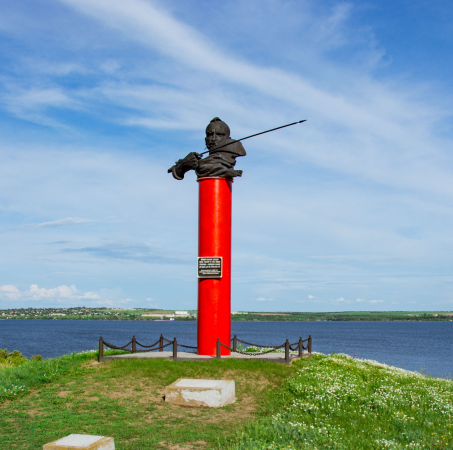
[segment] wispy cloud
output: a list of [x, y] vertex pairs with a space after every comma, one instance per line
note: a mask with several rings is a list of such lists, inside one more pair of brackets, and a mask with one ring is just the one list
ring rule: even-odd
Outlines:
[[85, 224], [93, 222], [93, 221], [89, 219], [79, 218], [68, 217], [68, 218], [61, 219], [53, 221], [31, 224], [25, 225], [28, 227], [38, 228], [57, 227], [61, 227], [79, 225]]
[[[197, 186], [191, 173], [181, 184], [170, 178], [165, 169], [190, 151], [203, 149], [203, 128], [214, 115], [228, 122], [236, 138], [299, 119], [309, 119], [304, 124], [247, 141], [247, 157], [237, 161], [245, 176], [234, 184], [234, 208], [233, 283], [241, 283], [241, 293], [232, 300], [256, 306], [256, 298], [277, 299], [289, 308], [302, 297], [310, 307], [371, 307], [371, 299], [383, 299], [382, 307], [415, 299], [421, 304], [435, 292], [441, 301], [450, 299], [448, 286], [453, 248], [453, 178], [450, 83], [419, 78], [421, 63], [396, 70], [392, 53], [398, 43], [380, 40], [384, 27], [375, 27], [354, 3], [327, 3], [307, 1], [235, 0], [218, 5], [216, 18], [207, 8], [195, 7], [193, 2], [142, 0], [62, 0], [31, 9], [32, 0], [5, 3], [0, 20], [1, 31], [14, 45], [1, 47], [0, 105], [6, 125], [0, 145], [3, 173], [0, 182], [0, 211], [2, 228], [16, 231], [0, 235], [4, 258], [3, 282], [16, 287], [53, 278], [52, 286], [91, 282], [96, 293], [101, 279], [133, 285], [144, 299], [151, 288], [168, 293], [168, 264], [184, 262], [170, 275], [179, 281], [171, 284], [172, 298], [183, 298], [194, 282], [190, 261], [196, 256]], [[136, 298], [133, 292], [120, 299]]]
[[188, 258], [184, 258], [180, 256], [174, 256], [166, 254], [159, 248], [147, 243], [140, 244], [120, 243], [108, 243], [96, 247], [68, 248], [62, 249], [62, 252], [67, 253], [86, 253], [97, 258], [118, 260], [131, 261], [154, 264], [158, 263], [169, 264], [185, 264], [189, 262]]

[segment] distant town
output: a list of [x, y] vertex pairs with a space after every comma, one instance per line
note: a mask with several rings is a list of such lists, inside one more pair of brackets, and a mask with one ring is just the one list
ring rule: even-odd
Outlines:
[[[197, 310], [169, 310], [142, 308], [92, 308], [81, 306], [83, 307], [53, 308], [15, 308], [0, 310], [0, 320], [17, 319], [76, 320], [121, 320], [190, 321], [197, 320]], [[231, 317], [233, 321], [453, 321], [453, 312], [425, 312], [404, 311], [346, 312], [256, 312], [234, 311]]]

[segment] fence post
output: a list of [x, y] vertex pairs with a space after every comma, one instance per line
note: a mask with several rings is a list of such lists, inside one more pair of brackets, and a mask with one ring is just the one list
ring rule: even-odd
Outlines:
[[233, 351], [236, 352], [237, 350], [237, 337], [238, 336], [234, 335], [233, 342]]
[[159, 341], [159, 351], [162, 352], [163, 352], [163, 335], [161, 334]]
[[302, 357], [303, 349], [303, 342], [301, 337], [300, 337], [298, 345], [299, 357]]
[[132, 339], [132, 351], [130, 352], [135, 353], [136, 353], [136, 341], [135, 334]]
[[221, 343], [219, 338], [217, 339], [216, 348], [216, 358], [219, 359], [221, 358]]
[[101, 362], [103, 357], [103, 340], [102, 335], [99, 340], [99, 347], [98, 362]]
[[287, 339], [285, 343], [285, 358], [286, 364], [288, 364], [290, 363], [289, 350], [289, 340]]
[[176, 360], [177, 358], [177, 341], [175, 336], [173, 343], [173, 359]]
[[309, 335], [308, 340], [308, 353], [311, 354], [312, 352], [312, 339], [311, 335]]

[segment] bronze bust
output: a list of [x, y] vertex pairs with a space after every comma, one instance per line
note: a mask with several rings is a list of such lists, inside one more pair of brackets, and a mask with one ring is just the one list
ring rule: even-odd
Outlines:
[[189, 153], [186, 157], [176, 162], [168, 171], [175, 179], [182, 180], [186, 172], [194, 169], [198, 178], [209, 177], [221, 177], [230, 178], [242, 176], [242, 170], [234, 170], [237, 157], [247, 155], [242, 143], [230, 138], [230, 130], [227, 124], [217, 117], [210, 121], [206, 129], [206, 136], [205, 140], [209, 155], [203, 159], [201, 154], [194, 152]]

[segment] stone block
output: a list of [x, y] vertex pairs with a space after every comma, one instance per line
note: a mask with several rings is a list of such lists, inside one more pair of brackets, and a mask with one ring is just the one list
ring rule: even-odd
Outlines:
[[195, 379], [184, 379], [182, 377], [166, 388], [164, 401], [184, 406], [191, 406], [222, 407], [235, 401], [235, 384], [233, 380], [217, 380]]
[[44, 445], [42, 450], [74, 450], [78, 449], [89, 450], [115, 450], [114, 439], [111, 437], [98, 436], [75, 434], [70, 435], [58, 440]]

